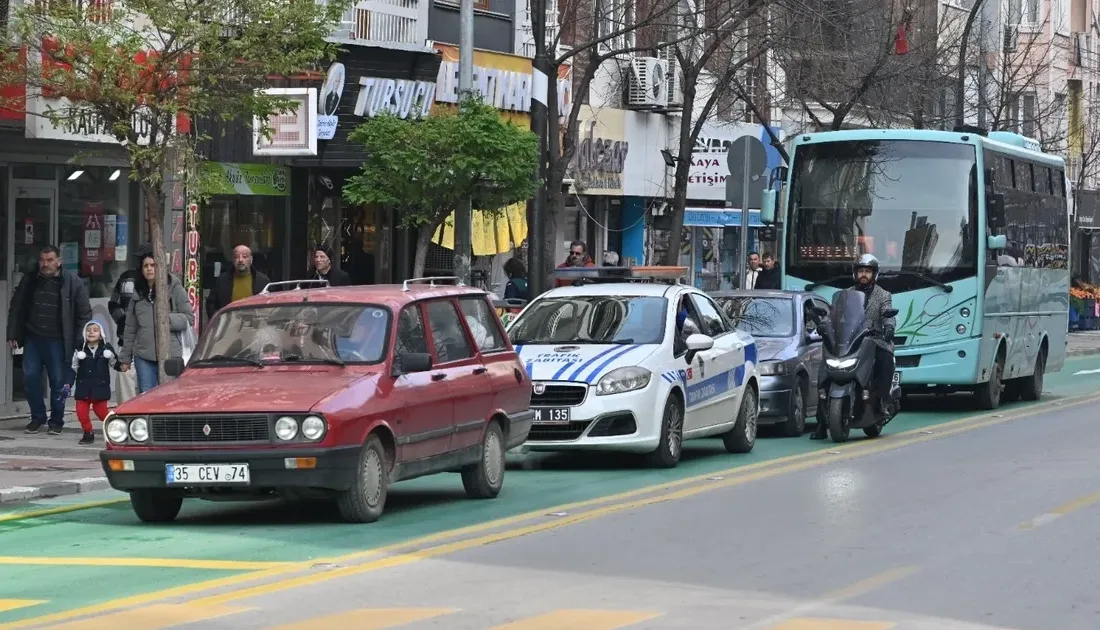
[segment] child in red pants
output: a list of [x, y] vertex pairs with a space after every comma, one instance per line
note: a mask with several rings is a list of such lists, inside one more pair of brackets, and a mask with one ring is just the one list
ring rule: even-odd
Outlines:
[[94, 436], [90, 415], [92, 409], [101, 421], [106, 419], [108, 412], [108, 403], [112, 397], [111, 386], [111, 369], [117, 362], [113, 348], [103, 338], [103, 328], [97, 321], [90, 321], [84, 327], [84, 345], [74, 355], [72, 361], [72, 373], [75, 378], [75, 389], [74, 396], [77, 416], [84, 433], [79, 444], [93, 444]]

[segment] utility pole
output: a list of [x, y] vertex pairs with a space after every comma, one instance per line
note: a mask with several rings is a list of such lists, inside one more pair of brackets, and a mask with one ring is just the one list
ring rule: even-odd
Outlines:
[[548, 88], [553, 66], [546, 43], [546, 24], [547, 14], [545, 0], [530, 0], [531, 26], [535, 49], [532, 70], [531, 130], [539, 139], [539, 163], [537, 177], [540, 184], [535, 197], [528, 204], [527, 218], [528, 234], [528, 298], [532, 299], [549, 289], [546, 282], [544, 218], [548, 203], [547, 179], [549, 167], [549, 133]]
[[[455, 210], [454, 231], [454, 274], [460, 282], [469, 284], [471, 280], [470, 272], [472, 253], [472, 200], [466, 197]], [[473, 95], [473, 67], [474, 21], [473, 0], [461, 0], [460, 15], [459, 103]]]
[[957, 72], [957, 81], [955, 97], [956, 109], [956, 129], [961, 129], [965, 124], [965, 85], [966, 53], [973, 24], [982, 7], [983, 0], [975, 0], [965, 23], [960, 44], [960, 48]]

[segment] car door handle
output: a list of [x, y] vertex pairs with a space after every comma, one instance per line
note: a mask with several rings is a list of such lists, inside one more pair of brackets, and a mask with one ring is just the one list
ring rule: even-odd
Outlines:
[[488, 371], [486, 367], [483, 366], [481, 367], [474, 368], [473, 373], [476, 375], [480, 375], [485, 373]]
[[440, 381], [446, 378], [447, 374], [445, 373], [436, 373], [431, 376], [432, 381]]

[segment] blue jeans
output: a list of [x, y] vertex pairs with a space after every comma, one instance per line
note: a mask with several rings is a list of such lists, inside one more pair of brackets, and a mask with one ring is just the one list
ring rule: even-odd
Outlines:
[[159, 384], [159, 371], [158, 364], [153, 361], [149, 361], [134, 355], [133, 360], [133, 366], [136, 371], [137, 387], [139, 395], [155, 387]]
[[22, 367], [24, 374], [24, 387], [31, 413], [31, 422], [40, 425], [47, 422], [43, 385], [41, 375], [43, 367], [46, 369], [50, 392], [50, 407], [49, 426], [60, 429], [64, 423], [66, 397], [62, 390], [68, 379], [72, 367], [64, 360], [64, 343], [62, 339], [47, 338], [27, 333], [23, 343]]

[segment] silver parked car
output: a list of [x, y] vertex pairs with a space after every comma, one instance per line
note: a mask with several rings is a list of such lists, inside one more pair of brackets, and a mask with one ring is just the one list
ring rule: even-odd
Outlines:
[[818, 369], [822, 358], [821, 340], [816, 330], [819, 319], [810, 306], [829, 309], [829, 305], [821, 296], [808, 292], [769, 290], [735, 290], [710, 293], [734, 325], [752, 334], [756, 341], [760, 394], [760, 425], [781, 425], [783, 433], [790, 437], [799, 437], [804, 433], [807, 417], [816, 414]]

